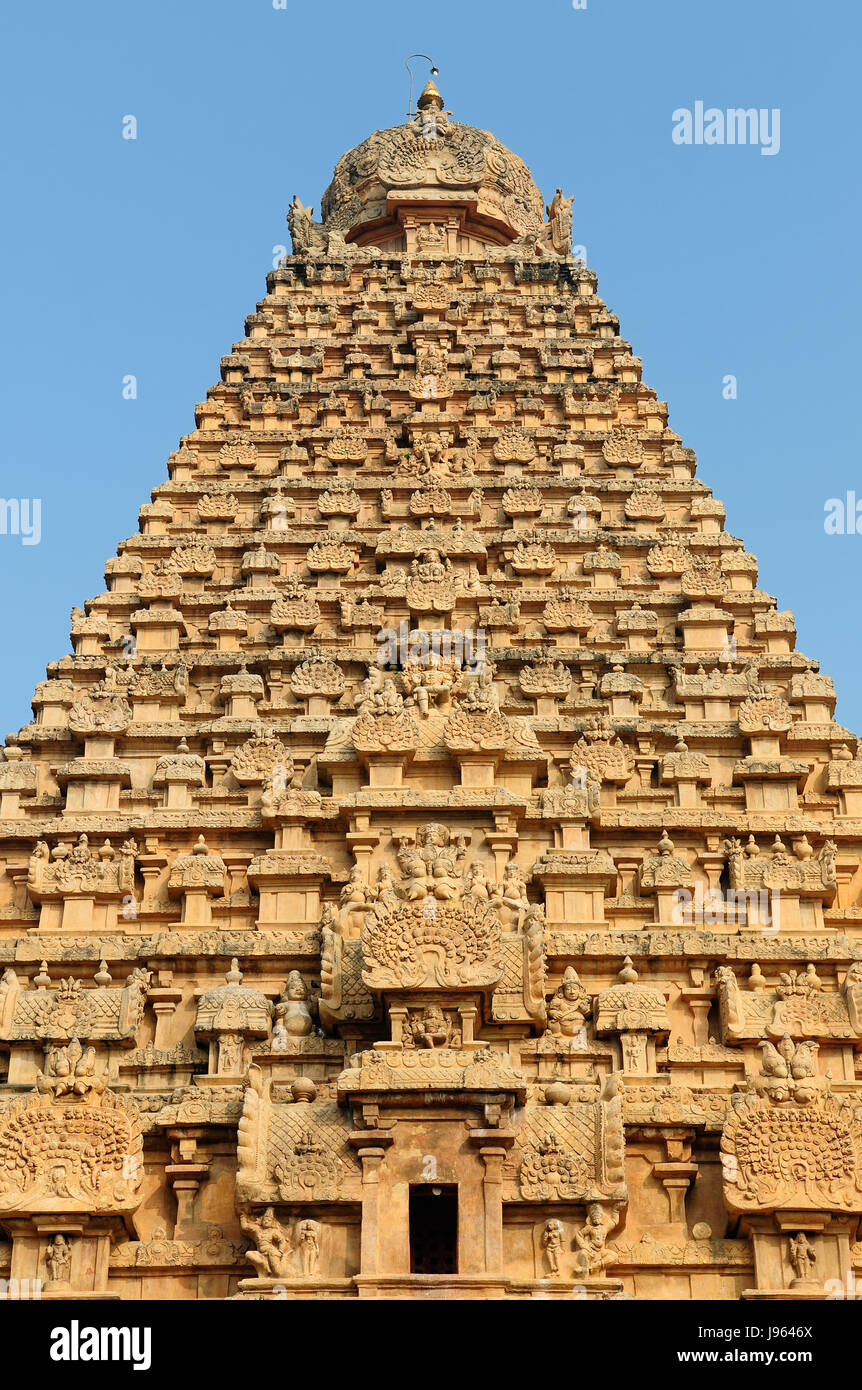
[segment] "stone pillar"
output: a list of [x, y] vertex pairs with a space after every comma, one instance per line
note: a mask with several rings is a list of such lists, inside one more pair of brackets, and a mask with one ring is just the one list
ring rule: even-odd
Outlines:
[[484, 1245], [485, 1273], [490, 1275], [501, 1274], [503, 1267], [502, 1230], [502, 1167], [508, 1150], [514, 1142], [514, 1133], [493, 1129], [479, 1129], [470, 1131], [470, 1141], [478, 1150], [484, 1166], [483, 1189]]
[[379, 1274], [380, 1246], [380, 1217], [379, 1172], [387, 1148], [393, 1141], [393, 1135], [374, 1131], [357, 1131], [350, 1134], [348, 1141], [357, 1151], [362, 1169], [362, 1204], [360, 1258], [360, 1273], [364, 1276]]
[[506, 1151], [503, 1147], [482, 1146], [480, 1153], [485, 1169], [483, 1184], [485, 1234], [485, 1272], [491, 1274], [502, 1273], [502, 1167]]
[[653, 1172], [659, 1179], [667, 1194], [669, 1210], [669, 1222], [685, 1226], [686, 1222], [685, 1209], [685, 1197], [689, 1187], [697, 1176], [698, 1166], [695, 1162], [669, 1162], [654, 1165]]
[[206, 1131], [201, 1129], [167, 1131], [172, 1147], [172, 1161], [165, 1169], [165, 1177], [173, 1188], [177, 1203], [177, 1213], [174, 1235], [175, 1240], [194, 1233], [197, 1224], [194, 1209], [197, 1193], [209, 1174], [210, 1160], [199, 1153], [198, 1143], [206, 1140]]

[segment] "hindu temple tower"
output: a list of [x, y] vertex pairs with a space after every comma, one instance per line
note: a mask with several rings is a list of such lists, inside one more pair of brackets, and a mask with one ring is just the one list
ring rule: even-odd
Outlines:
[[294, 250], [280, 263], [129, 539], [106, 564], [106, 590], [73, 612], [71, 646], [35, 690], [32, 721], [7, 738], [0, 774], [0, 1277], [60, 1299], [476, 1298], [817, 1299], [862, 1266], [862, 910], [862, 764], [855, 736], [834, 722], [834, 685], [796, 646], [792, 615], [758, 586], [757, 560], [733, 533], [597, 290], [596, 275], [571, 253], [572, 201], [558, 190], [546, 205], [525, 164], [488, 132], [455, 122], [431, 82], [408, 123], [374, 133], [341, 158], [315, 218], [297, 198], [288, 214]]

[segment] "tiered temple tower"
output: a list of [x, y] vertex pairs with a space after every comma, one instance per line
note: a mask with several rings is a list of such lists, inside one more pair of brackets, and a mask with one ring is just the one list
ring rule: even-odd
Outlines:
[[294, 251], [281, 262], [139, 523], [107, 565], [106, 591], [73, 612], [72, 647], [35, 690], [33, 721], [8, 738], [0, 775], [0, 1277], [62, 1299], [354, 1297], [820, 1298], [862, 1264], [862, 1123], [860, 1119], [862, 762], [854, 736], [834, 722], [833, 682], [794, 648], [793, 617], [757, 586], [757, 562], [733, 534], [597, 291], [595, 275], [571, 255], [571, 201], [558, 190], [547, 211], [525, 165], [489, 133], [453, 122], [430, 83], [409, 123], [376, 133], [340, 159], [317, 220], [295, 199], [289, 217]]

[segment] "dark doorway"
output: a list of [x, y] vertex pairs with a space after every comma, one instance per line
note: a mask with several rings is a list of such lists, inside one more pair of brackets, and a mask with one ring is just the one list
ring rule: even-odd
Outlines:
[[458, 1186], [429, 1184], [411, 1185], [409, 1197], [409, 1223], [411, 1272], [419, 1274], [456, 1274], [458, 1267], [457, 1252], [458, 1230]]

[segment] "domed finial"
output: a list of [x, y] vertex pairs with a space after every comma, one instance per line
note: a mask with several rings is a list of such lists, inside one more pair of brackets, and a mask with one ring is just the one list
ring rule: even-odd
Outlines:
[[112, 982], [112, 977], [107, 967], [106, 961], [102, 959], [99, 964], [99, 969], [94, 976], [94, 983], [99, 987], [107, 988]]
[[421, 111], [431, 109], [442, 111], [444, 106], [444, 101], [435, 83], [432, 78], [427, 82], [420, 95], [417, 102], [417, 110]]
[[639, 977], [638, 972], [634, 969], [632, 960], [630, 956], [625, 956], [622, 969], [618, 973], [618, 978], [625, 984], [632, 984], [636, 983]]

